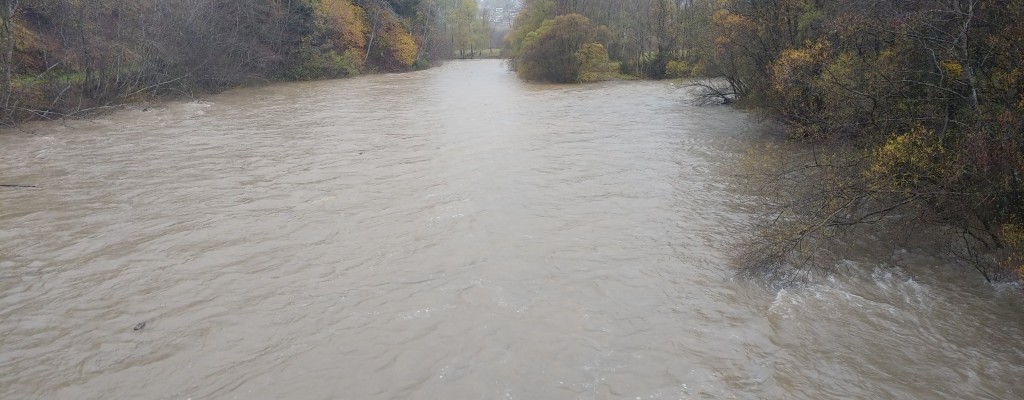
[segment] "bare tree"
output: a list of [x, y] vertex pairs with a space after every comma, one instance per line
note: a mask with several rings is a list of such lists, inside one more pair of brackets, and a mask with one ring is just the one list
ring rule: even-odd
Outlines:
[[11, 77], [14, 66], [14, 53], [15, 41], [14, 18], [19, 4], [19, 0], [0, 0], [0, 21], [3, 25], [3, 38], [4, 52], [2, 61], [3, 67], [2, 87], [0, 87], [0, 124], [10, 119], [12, 112], [10, 103], [12, 88], [12, 81]]

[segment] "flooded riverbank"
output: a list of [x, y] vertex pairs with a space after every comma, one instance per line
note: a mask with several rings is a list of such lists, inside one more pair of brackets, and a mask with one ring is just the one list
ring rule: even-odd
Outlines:
[[37, 188], [0, 188], [0, 397], [49, 399], [362, 398], [647, 398], [1018, 398], [1024, 394], [1024, 320], [1020, 301], [983, 285], [954, 285], [961, 272], [934, 265], [935, 260], [910, 251], [898, 268], [857, 261], [849, 277], [776, 292], [733, 279], [728, 260], [736, 240], [749, 226], [748, 199], [734, 192], [721, 167], [741, 156], [761, 128], [742, 112], [726, 107], [688, 105], [686, 92], [666, 82], [613, 82], [581, 86], [524, 85], [495, 60], [456, 62], [422, 72], [240, 89], [191, 103], [174, 103], [148, 111], [123, 111], [90, 121], [31, 125], [0, 135], [2, 182]]

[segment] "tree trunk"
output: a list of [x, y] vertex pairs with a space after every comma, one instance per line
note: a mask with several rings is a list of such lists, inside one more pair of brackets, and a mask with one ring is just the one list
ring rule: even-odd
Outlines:
[[[960, 35], [962, 64], [964, 68], [964, 77], [967, 84], [968, 84], [970, 104], [973, 109], [977, 109], [979, 106], [975, 75], [969, 49], [971, 44], [970, 29], [973, 22], [976, 2], [972, 0], [967, 2], [967, 10], [957, 10], [965, 16]], [[957, 3], [957, 8], [961, 8], [959, 3]]]
[[1, 0], [3, 3], [0, 13], [3, 20], [4, 36], [5, 45], [3, 61], [3, 69], [2, 86], [0, 86], [0, 121], [6, 120], [10, 113], [10, 102], [12, 86], [11, 81], [12, 70], [14, 65], [13, 56], [15, 44], [14, 29], [14, 16], [19, 0]]
[[366, 51], [364, 57], [363, 64], [365, 65], [369, 57], [373, 42], [374, 41], [379, 20], [380, 6], [375, 8], [374, 19], [371, 31], [371, 35], [369, 40], [367, 44]]

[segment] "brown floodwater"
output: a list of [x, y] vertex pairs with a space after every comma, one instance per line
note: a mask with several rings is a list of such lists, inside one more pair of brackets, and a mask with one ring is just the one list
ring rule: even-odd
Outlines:
[[980, 277], [918, 250], [895, 249], [885, 263], [850, 255], [846, 274], [783, 290], [735, 279], [728, 263], [738, 239], [750, 228], [755, 200], [738, 192], [727, 171], [768, 128], [729, 106], [690, 106], [686, 90], [665, 82], [612, 82], [574, 87], [520, 83], [499, 61], [466, 61], [420, 72], [240, 89], [198, 101], [124, 110], [90, 120], [28, 124], [0, 133], [0, 184], [37, 187], [0, 187], [0, 399], [627, 399], [1024, 398], [1024, 303], [1017, 288], [986, 285]]

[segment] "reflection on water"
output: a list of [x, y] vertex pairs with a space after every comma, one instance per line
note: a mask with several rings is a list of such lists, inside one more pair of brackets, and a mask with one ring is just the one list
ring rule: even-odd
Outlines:
[[0, 397], [7, 399], [391, 398], [644, 398], [1019, 398], [1024, 395], [1024, 321], [1020, 301], [981, 285], [964, 289], [956, 281], [977, 279], [971, 275], [933, 276], [935, 260], [910, 255], [907, 268], [878, 268], [863, 261], [851, 276], [775, 293], [732, 279], [727, 257], [749, 220], [721, 167], [738, 157], [755, 134], [755, 124], [730, 107], [689, 107], [684, 91], [664, 82], [618, 82], [581, 86], [540, 86], [520, 83], [496, 61], [473, 61], [415, 73], [242, 89], [196, 102], [120, 112], [91, 121], [38, 124], [0, 134], [0, 184], [33, 184], [40, 188], [0, 188]]

